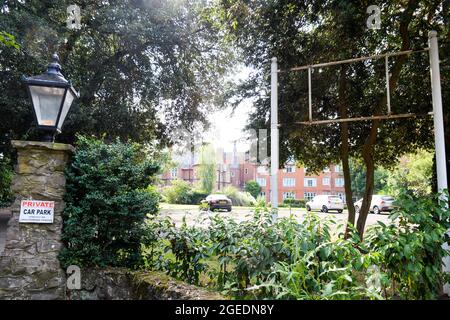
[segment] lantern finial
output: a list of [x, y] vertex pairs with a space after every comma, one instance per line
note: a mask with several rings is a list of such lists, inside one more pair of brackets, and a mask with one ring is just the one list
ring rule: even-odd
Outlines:
[[63, 75], [59, 72], [61, 71], [61, 67], [59, 63], [59, 57], [57, 53], [55, 51], [52, 56], [52, 62], [48, 65], [47, 70], [47, 72], [48, 74], [52, 74]]

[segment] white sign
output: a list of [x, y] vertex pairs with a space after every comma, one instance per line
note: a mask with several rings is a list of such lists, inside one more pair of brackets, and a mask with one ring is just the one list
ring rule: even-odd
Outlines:
[[53, 223], [54, 217], [54, 201], [29, 200], [22, 200], [21, 203], [19, 222], [22, 223]]

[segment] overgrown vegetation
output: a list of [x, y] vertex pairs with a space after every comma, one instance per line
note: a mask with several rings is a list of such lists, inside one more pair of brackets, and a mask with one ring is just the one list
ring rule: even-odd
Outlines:
[[226, 195], [231, 200], [233, 205], [238, 206], [253, 206], [256, 201], [254, 197], [249, 193], [247, 192], [243, 192], [232, 186], [228, 186], [223, 189], [223, 190], [218, 192], [218, 193], [222, 193]]
[[164, 188], [163, 193], [166, 202], [172, 204], [196, 204], [194, 205], [200, 204], [201, 200], [205, 199], [209, 194], [208, 192], [198, 189], [194, 187], [189, 183], [185, 181], [181, 180], [173, 180], [171, 186]]
[[11, 202], [13, 196], [11, 190], [11, 184], [13, 173], [12, 167], [8, 159], [0, 155], [0, 207], [8, 206]]
[[442, 257], [450, 253], [442, 248], [442, 243], [450, 241], [444, 234], [450, 226], [450, 214], [444, 203], [436, 198], [414, 198], [410, 195], [403, 195], [398, 202], [400, 208], [391, 214], [389, 224], [380, 223], [367, 231], [366, 237], [362, 242], [354, 228], [348, 239], [343, 239], [343, 225], [337, 225], [330, 217], [325, 221], [312, 213], [307, 215], [303, 221], [299, 221], [292, 215], [274, 222], [268, 209], [263, 207], [257, 207], [250, 219], [239, 223], [227, 216], [211, 215], [201, 229], [184, 224], [176, 229], [169, 220], [152, 219], [148, 224], [147, 233], [155, 235], [145, 247], [144, 256], [148, 267], [163, 270], [188, 282], [210, 286], [227, 294], [240, 298], [313, 299], [432, 299], [439, 296], [441, 286], [447, 279], [442, 270]]
[[[211, 193], [198, 188], [198, 187], [182, 180], [174, 180], [170, 186], [164, 188], [163, 191], [164, 198], [167, 203], [174, 204], [190, 204], [197, 205]], [[240, 206], [252, 206], [256, 201], [251, 194], [247, 192], [243, 192], [232, 186], [228, 186], [222, 190], [215, 192], [227, 195], [231, 200], [233, 205]]]
[[76, 153], [70, 166], [66, 169], [67, 191], [65, 198], [66, 206], [63, 216], [64, 222], [62, 238], [66, 246], [60, 253], [59, 259], [64, 267], [72, 264], [80, 266], [120, 266], [135, 267], [141, 264], [141, 242], [144, 242], [146, 235], [144, 221], [147, 215], [157, 213], [159, 197], [154, 188], [147, 188], [159, 166], [147, 159], [146, 155], [139, 151], [140, 145], [120, 142], [106, 143], [101, 140], [80, 136], [78, 140]]
[[288, 199], [290, 198], [283, 200], [283, 203], [279, 204], [279, 207], [300, 208], [305, 208], [306, 204], [306, 200], [302, 199]]
[[261, 186], [254, 180], [250, 180], [245, 183], [245, 191], [249, 193], [256, 199], [259, 195], [261, 191]]

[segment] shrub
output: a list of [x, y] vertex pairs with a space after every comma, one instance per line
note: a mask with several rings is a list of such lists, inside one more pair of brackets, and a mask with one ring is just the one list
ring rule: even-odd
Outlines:
[[302, 199], [291, 199], [289, 198], [284, 200], [282, 206], [285, 207], [303, 208], [305, 208], [306, 204], [306, 201]]
[[158, 166], [146, 160], [140, 152], [137, 144], [122, 143], [118, 141], [108, 144], [100, 140], [79, 136], [76, 151], [71, 165], [66, 168], [67, 192], [65, 197], [66, 207], [63, 215], [64, 223], [62, 239], [66, 246], [60, 253], [59, 259], [64, 267], [73, 264], [80, 266], [118, 266], [135, 267], [142, 262], [140, 249], [142, 240], [145, 235], [144, 220], [148, 214], [155, 214], [158, 210], [158, 197], [156, 191], [152, 188], [145, 189], [151, 181], [151, 177], [156, 173]]
[[261, 195], [257, 197], [254, 205], [256, 206], [254, 207], [261, 208], [266, 208], [267, 206], [266, 200], [265, 196], [261, 196]]
[[11, 202], [13, 197], [11, 190], [11, 185], [13, 173], [13, 171], [8, 159], [4, 158], [0, 158], [0, 207], [8, 206]]
[[253, 180], [250, 180], [246, 182], [245, 187], [245, 191], [249, 193], [256, 199], [259, 195], [261, 191], [261, 187], [260, 186], [257, 182]]
[[205, 191], [199, 190], [193, 190], [190, 194], [190, 204], [199, 205], [201, 202], [203, 200], [210, 194]]
[[202, 190], [194, 189], [188, 182], [181, 180], [174, 180], [171, 186], [166, 187], [164, 190], [164, 195], [165, 199], [168, 203], [175, 204], [196, 204], [194, 205], [201, 204], [199, 203], [210, 194]]
[[174, 180], [176, 181], [172, 181], [172, 185], [164, 189], [164, 195], [166, 199], [167, 202], [171, 204], [190, 204], [190, 200], [191, 186], [188, 182], [181, 180]]
[[386, 297], [399, 297], [405, 299], [433, 299], [439, 296], [442, 285], [450, 279], [442, 270], [442, 258], [450, 254], [450, 251], [443, 248], [442, 243], [450, 244], [450, 239], [446, 232], [450, 227], [450, 212], [445, 201], [439, 200], [439, 195], [432, 197], [416, 197], [403, 193], [397, 200], [398, 209], [392, 212], [389, 225], [378, 222], [378, 225], [367, 232], [366, 238], [371, 249], [382, 255], [381, 271], [386, 275], [387, 281], [384, 290]]
[[256, 201], [254, 197], [250, 194], [246, 192], [242, 192], [237, 189], [237, 188], [230, 186], [228, 186], [222, 191], [232, 202], [233, 205], [240, 206], [253, 206]]
[[152, 219], [147, 222], [147, 235], [143, 243], [144, 247], [144, 257], [146, 266], [152, 268], [165, 271], [172, 276], [194, 284], [198, 284], [200, 275], [206, 268], [206, 264], [204, 260], [207, 256], [207, 237], [203, 229], [192, 227], [187, 227], [185, 218], [180, 228], [175, 227], [169, 218], [164, 219]]
[[449, 280], [442, 270], [442, 258], [450, 253], [442, 248], [442, 243], [450, 241], [444, 232], [450, 228], [450, 214], [444, 203], [432, 198], [415, 199], [405, 195], [397, 204], [401, 207], [390, 216], [391, 222], [388, 226], [382, 223], [367, 230], [365, 239], [361, 240], [355, 230], [351, 230], [349, 240], [332, 234], [335, 222], [328, 216], [325, 221], [314, 213], [308, 214], [301, 223], [292, 216], [274, 221], [267, 207], [257, 206], [251, 218], [238, 223], [228, 216], [210, 215], [204, 228], [183, 227], [178, 231], [165, 231], [162, 242], [165, 252], [172, 252], [176, 257], [158, 265], [168, 272], [190, 282], [197, 282], [203, 272], [224, 293], [240, 298], [315, 299], [386, 299], [399, 297], [405, 299], [429, 299], [438, 297], [442, 284]]

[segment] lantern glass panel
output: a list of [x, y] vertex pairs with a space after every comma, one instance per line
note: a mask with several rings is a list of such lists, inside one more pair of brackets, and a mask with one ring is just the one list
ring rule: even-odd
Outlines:
[[72, 103], [75, 97], [75, 96], [72, 90], [70, 89], [68, 89], [62, 109], [60, 117], [57, 128], [60, 130], [61, 130], [62, 125], [64, 122], [69, 110]]
[[34, 107], [36, 114], [38, 125], [45, 126], [56, 126], [56, 122], [63, 97], [66, 89], [64, 88], [51, 87], [37, 86], [30, 85], [30, 91], [32, 98]]

